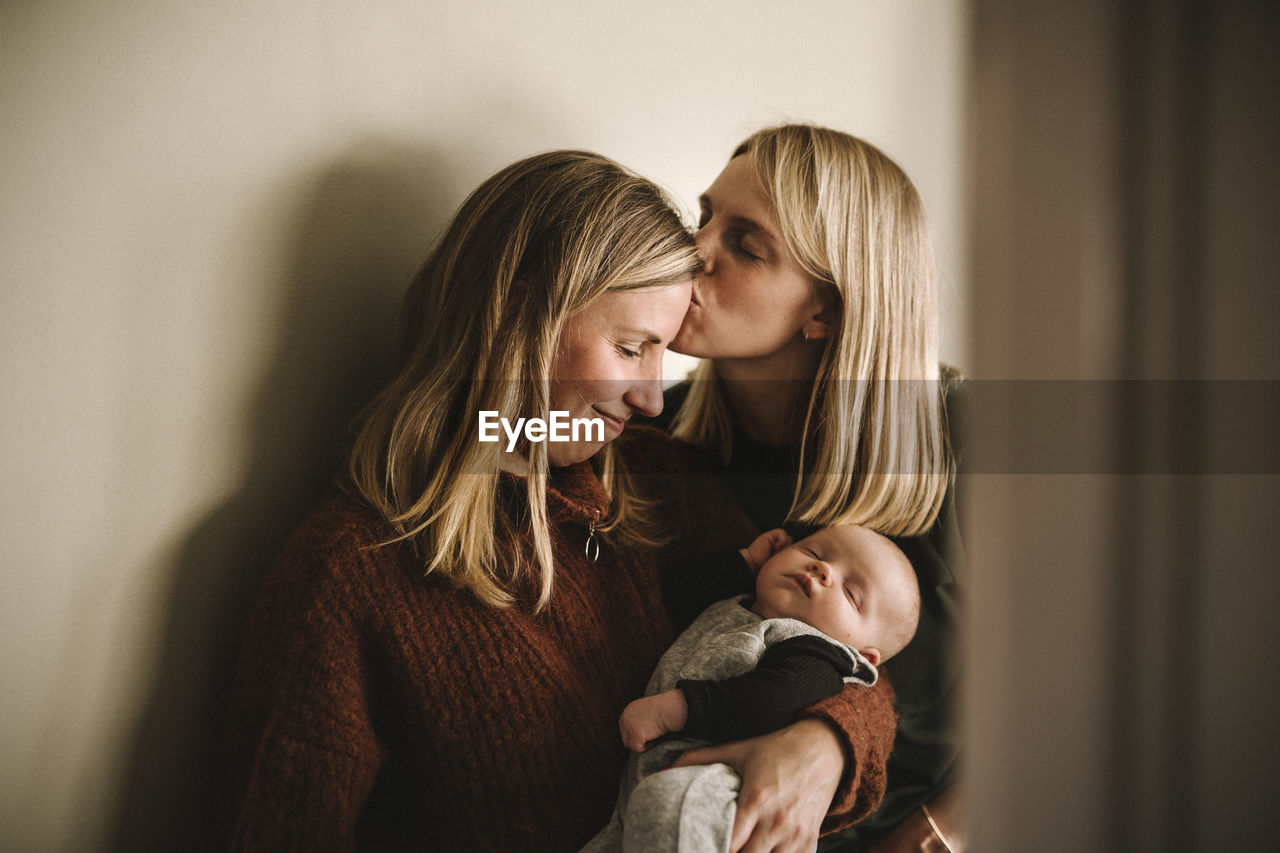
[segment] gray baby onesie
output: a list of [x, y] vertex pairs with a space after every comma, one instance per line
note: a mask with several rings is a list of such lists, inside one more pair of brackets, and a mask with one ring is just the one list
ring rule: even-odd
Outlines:
[[[611, 823], [586, 846], [581, 853], [603, 853], [620, 850], [629, 853], [659, 853], [665, 851], [720, 853], [727, 851], [734, 820], [740, 777], [725, 764], [713, 764], [664, 770], [684, 751], [712, 742], [676, 735], [656, 743], [644, 753], [630, 755]], [[849, 655], [854, 673], [843, 681], [873, 686], [879, 674], [859, 652], [794, 619], [763, 619], [743, 606], [749, 595], [720, 601], [705, 610], [662, 656], [646, 689], [647, 697], [675, 688], [680, 680], [723, 680], [754, 670], [767, 648], [802, 634], [825, 639]]]

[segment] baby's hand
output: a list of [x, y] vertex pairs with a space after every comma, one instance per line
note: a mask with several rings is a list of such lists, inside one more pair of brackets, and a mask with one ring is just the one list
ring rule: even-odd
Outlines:
[[687, 722], [688, 707], [683, 692], [677, 688], [662, 693], [636, 700], [628, 704], [620, 717], [619, 724], [624, 745], [633, 752], [644, 752], [647, 743], [667, 733], [682, 730]]
[[763, 565], [775, 554], [792, 544], [792, 539], [785, 531], [779, 528], [775, 528], [760, 535], [746, 548], [740, 550], [753, 574], [757, 574]]

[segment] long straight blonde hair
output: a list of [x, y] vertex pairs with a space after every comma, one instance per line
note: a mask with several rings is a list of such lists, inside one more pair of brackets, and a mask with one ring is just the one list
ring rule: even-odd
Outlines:
[[[551, 370], [565, 320], [607, 293], [689, 280], [701, 269], [692, 236], [659, 188], [599, 154], [558, 150], [519, 161], [488, 179], [463, 202], [438, 246], [409, 286], [401, 310], [401, 363], [396, 374], [366, 410], [348, 461], [349, 487], [378, 512], [421, 561], [425, 572], [440, 574], [495, 608], [514, 604], [521, 582], [531, 574], [539, 591], [535, 609], [550, 601], [554, 571], [545, 489], [549, 467], [545, 442], [528, 444], [527, 508], [513, 509], [499, 499], [499, 445], [478, 442], [477, 420], [480, 410], [499, 411], [504, 417], [548, 417]], [[622, 545], [656, 542], [649, 505], [636, 494], [622, 465], [607, 446], [592, 460], [611, 501], [611, 514], [602, 530]], [[525, 527], [531, 532], [532, 554], [514, 545]]]
[[[755, 132], [732, 155], [746, 157], [776, 211], [787, 247], [818, 286], [830, 290], [839, 319], [837, 332], [827, 340], [808, 401], [800, 450], [800, 465], [789, 518], [813, 524], [857, 523], [890, 535], [919, 535], [935, 521], [950, 478], [952, 466], [940, 396], [934, 261], [928, 223], [920, 196], [902, 169], [875, 146], [845, 133], [808, 125], [784, 125]], [[673, 433], [684, 440], [716, 450], [727, 459], [731, 449], [730, 404], [711, 360], [697, 368], [687, 400], [673, 423]]]

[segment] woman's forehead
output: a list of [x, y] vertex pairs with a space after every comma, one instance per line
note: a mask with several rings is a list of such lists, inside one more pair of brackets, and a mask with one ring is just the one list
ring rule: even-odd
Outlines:
[[731, 160], [703, 195], [702, 202], [709, 205], [716, 214], [722, 213], [755, 221], [758, 225], [768, 230], [777, 230], [777, 220], [770, 200], [746, 156], [741, 155]]
[[678, 328], [688, 304], [692, 283], [689, 281], [607, 292], [583, 309], [575, 319], [592, 326], [606, 327], [615, 332], [628, 332], [648, 338], [653, 337], [665, 341], [674, 335], [674, 330]]

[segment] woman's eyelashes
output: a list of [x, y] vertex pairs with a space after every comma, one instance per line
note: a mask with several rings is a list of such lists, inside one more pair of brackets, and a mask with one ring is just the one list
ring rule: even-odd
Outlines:
[[640, 358], [641, 354], [639, 345], [632, 348], [627, 345], [619, 343], [614, 345], [616, 349], [623, 357], [630, 359]]
[[[731, 229], [725, 233], [725, 240], [729, 248], [736, 254], [748, 261], [757, 261], [762, 260], [762, 256], [752, 251], [745, 241], [750, 232], [745, 229]], [[712, 212], [705, 206], [701, 209], [697, 227], [700, 230], [706, 227], [712, 220]]]
[[730, 231], [729, 238], [730, 244], [734, 251], [744, 258], [749, 261], [756, 261], [761, 260], [760, 256], [749, 249], [745, 242], [746, 231]]

